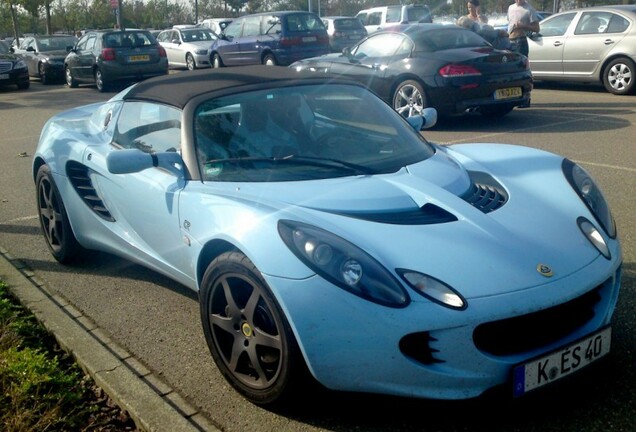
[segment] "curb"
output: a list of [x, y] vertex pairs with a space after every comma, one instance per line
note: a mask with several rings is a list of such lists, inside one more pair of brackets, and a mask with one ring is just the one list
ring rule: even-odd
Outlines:
[[20, 302], [34, 314], [37, 319], [56, 339], [61, 348], [71, 354], [79, 365], [122, 409], [126, 410], [140, 430], [147, 432], [199, 432], [203, 431], [216, 432], [220, 431], [181, 396], [157, 377], [140, 362], [119, 346], [101, 329], [58, 294], [52, 293], [44, 283], [21, 261], [12, 257], [6, 249], [0, 247], [0, 277], [7, 285], [10, 292], [18, 298]]

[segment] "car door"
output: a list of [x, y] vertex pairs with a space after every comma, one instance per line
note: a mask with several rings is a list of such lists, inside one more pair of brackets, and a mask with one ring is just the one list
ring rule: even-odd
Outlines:
[[[94, 178], [96, 188], [114, 219], [120, 236], [156, 267], [168, 271], [183, 281], [185, 276], [181, 272], [188, 267], [186, 254], [182, 252], [185, 246], [180, 231], [178, 204], [179, 195], [185, 184], [184, 177], [177, 168], [173, 171], [157, 167], [152, 167], [141, 171], [127, 174], [111, 174]], [[137, 149], [150, 154], [155, 152], [180, 151], [181, 129], [181, 111], [173, 107], [153, 103], [128, 101], [124, 103], [118, 116], [113, 140], [114, 152], [126, 149]]]
[[157, 41], [163, 46], [166, 52], [168, 59], [170, 65], [175, 65], [178, 59], [177, 54], [177, 50], [179, 45], [178, 34], [175, 30], [168, 30], [163, 32], [157, 37]]
[[408, 56], [412, 48], [412, 42], [401, 33], [379, 33], [371, 36], [352, 49], [348, 61], [332, 63], [331, 71], [335, 73], [345, 75], [362, 83], [383, 97], [387, 95], [387, 83], [383, 80], [392, 68], [392, 63]]
[[[256, 16], [245, 16], [241, 35], [238, 39], [240, 54], [240, 60], [239, 64], [246, 65], [261, 64], [261, 55], [263, 47], [267, 45], [267, 39], [271, 39], [271, 37], [262, 34], [261, 27], [261, 15]], [[264, 25], [267, 26], [266, 22]]]
[[625, 35], [630, 23], [624, 18], [619, 15], [605, 11], [583, 12], [580, 16], [573, 34], [569, 36], [564, 47], [563, 58], [564, 76], [588, 76], [595, 75], [610, 50], [617, 45]]
[[95, 63], [95, 56], [94, 51], [97, 40], [97, 35], [93, 33], [88, 33], [78, 44], [75, 51], [75, 56], [73, 60], [72, 70], [74, 78], [84, 81], [93, 81], [93, 67]]
[[530, 67], [535, 77], [561, 77], [563, 74], [563, 52], [568, 36], [572, 32], [577, 12], [565, 13], [567, 14], [556, 15], [545, 20], [541, 24], [541, 28], [539, 34], [532, 36], [528, 38]]
[[217, 51], [219, 52], [224, 64], [227, 66], [234, 66], [242, 64], [241, 61], [241, 54], [239, 44], [241, 41], [241, 35], [244, 19], [237, 19], [228, 25], [223, 32], [224, 38], [220, 39], [216, 42]]
[[15, 52], [15, 54], [23, 60], [27, 65], [28, 70], [31, 77], [37, 75], [37, 48], [35, 39], [32, 37], [28, 37], [23, 39], [21, 44]]

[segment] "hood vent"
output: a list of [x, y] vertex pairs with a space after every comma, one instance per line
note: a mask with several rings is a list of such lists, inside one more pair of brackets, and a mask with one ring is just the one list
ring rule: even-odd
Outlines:
[[468, 172], [471, 179], [471, 187], [461, 198], [484, 213], [488, 213], [496, 210], [502, 207], [508, 201], [508, 195], [505, 190], [496, 180], [486, 173], [480, 172]]
[[89, 174], [88, 175], [89, 168], [77, 162], [72, 161], [67, 164], [67, 175], [74, 188], [88, 206], [97, 214], [102, 218], [110, 222], [114, 222], [115, 220], [105, 206], [102, 200], [93, 186]]
[[385, 212], [331, 212], [340, 215], [379, 223], [401, 225], [422, 225], [437, 224], [457, 221], [456, 217], [447, 211], [433, 204], [425, 204], [422, 208]]

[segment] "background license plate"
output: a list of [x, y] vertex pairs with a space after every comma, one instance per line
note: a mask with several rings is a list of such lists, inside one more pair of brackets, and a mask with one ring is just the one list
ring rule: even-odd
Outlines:
[[607, 327], [603, 330], [577, 342], [543, 357], [515, 367], [513, 375], [513, 390], [514, 396], [519, 396], [553, 382], [585, 367], [609, 353], [611, 341], [611, 328]]
[[498, 89], [495, 91], [495, 95], [494, 97], [496, 100], [503, 99], [513, 98], [522, 96], [522, 89], [519, 87], [516, 87], [512, 88], [508, 88]]
[[142, 61], [147, 61], [149, 60], [149, 56], [147, 55], [136, 55], [134, 56], [130, 56], [130, 60], [131, 62]]
[[310, 37], [303, 37], [302, 40], [304, 42], [314, 42], [316, 41], [316, 37], [312, 37], [314, 36]]

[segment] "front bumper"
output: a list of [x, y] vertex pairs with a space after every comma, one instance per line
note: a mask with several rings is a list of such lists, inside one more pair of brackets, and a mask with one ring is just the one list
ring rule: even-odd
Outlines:
[[[621, 278], [620, 249], [617, 245], [614, 262], [599, 258], [576, 273], [543, 285], [500, 295], [469, 299], [466, 311], [456, 311], [419, 299], [403, 309], [391, 309], [366, 302], [330, 285], [319, 277], [298, 281], [267, 277], [268, 283], [273, 286], [294, 330], [310, 370], [319, 382], [331, 389], [438, 399], [465, 399], [479, 396], [486, 391], [511, 381], [513, 366], [556, 349], [596, 331], [609, 323], [617, 301]], [[598, 291], [599, 298], [592, 306], [593, 316], [564, 335], [558, 335], [540, 346], [525, 346], [520, 350], [498, 353], [489, 352], [488, 346], [496, 343], [482, 333], [478, 348], [475, 331], [485, 323], [500, 322], [515, 316], [529, 314], [569, 302], [594, 290]]]

